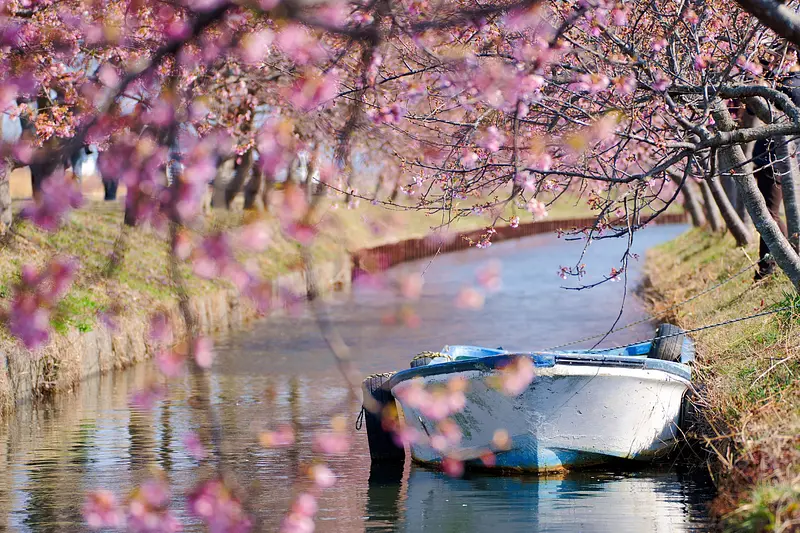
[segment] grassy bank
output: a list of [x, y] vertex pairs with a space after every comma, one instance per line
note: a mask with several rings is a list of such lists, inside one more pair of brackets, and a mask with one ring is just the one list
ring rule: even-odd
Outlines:
[[[122, 200], [115, 202], [101, 202], [102, 187], [98, 179], [88, 178], [81, 183], [88, 204], [74, 212], [59, 231], [52, 233], [42, 231], [28, 223], [22, 223], [7, 246], [0, 247], [0, 307], [6, 305], [23, 264], [42, 265], [55, 256], [69, 256], [78, 259], [80, 267], [76, 282], [55, 313], [51, 325], [62, 335], [72, 329], [82, 332], [89, 331], [100, 313], [122, 304], [126, 312], [135, 314], [173, 303], [175, 299], [168, 274], [166, 229], [137, 228], [128, 232], [127, 252], [119, 270], [110, 278], [103, 275], [122, 228]], [[330, 202], [318, 207], [314, 221], [321, 234], [312, 247], [312, 255], [320, 264], [341, 257], [344, 252], [411, 238], [425, 237], [449, 219], [448, 214], [434, 209], [423, 211], [400, 207], [390, 208], [362, 203], [356, 210]], [[259, 216], [272, 232], [271, 244], [267, 252], [242, 258], [266, 280], [303, 269], [299, 245], [281, 236], [277, 219], [269, 214], [244, 213], [239, 206], [230, 212], [214, 210], [206, 219], [198, 234], [241, 225]], [[591, 216], [592, 212], [582, 198], [563, 198], [549, 211], [550, 218], [556, 220]], [[182, 272], [191, 295], [200, 295], [230, 287], [225, 281], [208, 281], [193, 276], [189, 266], [184, 266]], [[495, 220], [487, 214], [459, 217], [446, 227], [446, 231], [455, 232], [474, 230], [490, 224]], [[12, 187], [17, 197], [29, 193], [29, 178], [23, 170], [12, 175]], [[504, 214], [504, 219], [516, 214], [523, 223], [532, 220], [531, 213], [509, 207]], [[281, 212], [281, 192], [273, 195], [272, 213]], [[20, 209], [27, 200], [17, 199], [16, 210]], [[0, 328], [0, 337], [9, 340], [7, 333]], [[476, 204], [460, 202], [457, 207]]]
[[[698, 346], [697, 374], [703, 390], [699, 401], [705, 415], [694, 431], [713, 452], [713, 465], [720, 491], [712, 509], [723, 528], [732, 531], [800, 531], [800, 314], [797, 310], [754, 319], [693, 334]], [[649, 289], [653, 313], [688, 329], [752, 314], [775, 307], [800, 304], [787, 278], [780, 273], [754, 284], [753, 269], [712, 292], [674, 310], [664, 313], [669, 307], [729, 278], [757, 259], [757, 244], [746, 250], [735, 248], [732, 238], [715, 236], [701, 230], [693, 230], [651, 251], [648, 256], [647, 267], [651, 285]]]

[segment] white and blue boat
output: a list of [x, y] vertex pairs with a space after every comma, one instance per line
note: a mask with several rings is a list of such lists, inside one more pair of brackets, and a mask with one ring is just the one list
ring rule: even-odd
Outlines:
[[[425, 408], [404, 400], [410, 387], [440, 390], [456, 377], [464, 386], [464, 406], [448, 418], [458, 426], [461, 436], [458, 444], [444, 449], [425, 437], [414, 440], [409, 444], [411, 457], [417, 462], [429, 464], [441, 463], [445, 457], [462, 461], [469, 466], [545, 473], [592, 466], [615, 460], [651, 461], [667, 455], [676, 448], [681, 435], [685, 396], [691, 387], [691, 362], [694, 357], [693, 343], [678, 327], [663, 323], [653, 340], [615, 349], [524, 353], [470, 346], [446, 346], [442, 351], [415, 358], [411, 368], [394, 373], [371, 376], [364, 383], [366, 420], [371, 454], [374, 461], [402, 460], [405, 452], [391, 435], [393, 403], [402, 422], [416, 434], [429, 437], [435, 434], [440, 421], [427, 416]], [[510, 396], [495, 386], [506, 366], [526, 357], [533, 363], [533, 377], [519, 394]], [[504, 447], [497, 447], [497, 434], [506, 435]], [[488, 465], [483, 459], [491, 451], [492, 461]]]

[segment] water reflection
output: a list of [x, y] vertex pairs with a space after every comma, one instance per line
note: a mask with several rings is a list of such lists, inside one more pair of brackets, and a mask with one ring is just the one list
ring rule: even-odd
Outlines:
[[[213, 374], [201, 383], [188, 378], [171, 383], [169, 396], [150, 411], [130, 411], [128, 397], [158, 375], [149, 363], [84, 383], [74, 394], [60, 395], [44, 405], [24, 406], [0, 422], [0, 530], [38, 533], [86, 531], [79, 514], [85, 492], [104, 487], [122, 497], [154, 467], [164, 471], [175, 490], [172, 507], [185, 519], [184, 494], [190, 490], [198, 468], [181, 443], [191, 430], [208, 446], [214, 438], [198, 410], [190, 407], [190, 399], [199, 388], [207, 388], [226, 437], [222, 457], [251, 495], [246, 506], [255, 514], [261, 531], [276, 531], [294, 495], [298, 472], [313, 459], [310, 448], [313, 433], [334, 412], [357, 413], [312, 318], [303, 312], [298, 316], [273, 318], [260, 323], [247, 332], [217, 340], [218, 357]], [[321, 497], [316, 529], [321, 532], [400, 531], [601, 531], [656, 531], [665, 527], [686, 532], [704, 521], [703, 504], [711, 494], [676, 470], [638, 473], [597, 473], [553, 479], [474, 476], [463, 480], [449, 480], [434, 472], [412, 467], [371, 471], [365, 433], [355, 433], [352, 452], [330, 461], [339, 481]], [[563, 342], [608, 327], [618, 308], [623, 288], [617, 283], [578, 293], [558, 289], [557, 268], [575, 259], [579, 246], [549, 237], [502, 243], [484, 252], [474, 251], [441, 256], [426, 269], [426, 288], [416, 309], [422, 320], [418, 329], [383, 325], [380, 318], [398, 304], [391, 291], [363, 288], [333, 306], [332, 315], [344, 339], [351, 345], [356, 365], [366, 373], [405, 367], [415, 352], [458, 342], [530, 348]], [[491, 257], [503, 260], [503, 286], [479, 312], [454, 309], [452, 302], [460, 287], [474, 283], [475, 271]], [[297, 443], [288, 449], [270, 450], [258, 446], [259, 431], [288, 423], [296, 429]], [[621, 255], [621, 242], [590, 247], [590, 278], [601, 275]], [[637, 234], [638, 251], [675, 236], [682, 228], [656, 227]], [[622, 343], [653, 332], [647, 323], [608, 340]], [[641, 318], [641, 307], [629, 300], [622, 321]], [[401, 266], [394, 274], [426, 268], [429, 261]], [[640, 273], [636, 263], [629, 274], [634, 283]], [[196, 523], [187, 530], [200, 531]]]
[[704, 503], [711, 489], [706, 476], [681, 469], [628, 472], [600, 471], [567, 474], [559, 477], [494, 476], [473, 474], [461, 479], [454, 480], [440, 473], [413, 465], [398, 484], [381, 475], [371, 478], [366, 509], [367, 520], [366, 531], [417, 532], [421, 531], [454, 532], [530, 532], [674, 532], [703, 531], [708, 527], [704, 517]]

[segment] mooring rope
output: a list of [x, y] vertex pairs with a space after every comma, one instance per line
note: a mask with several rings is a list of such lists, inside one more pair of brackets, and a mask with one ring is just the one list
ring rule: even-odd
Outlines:
[[751, 315], [729, 319], [721, 322], [710, 324], [687, 330], [682, 330], [679, 332], [665, 335], [657, 336], [653, 338], [613, 347], [600, 349], [593, 351], [601, 352], [622, 349], [626, 348], [649, 341], [654, 342], [657, 340], [664, 339], [697, 332], [727, 325], [789, 310], [800, 309], [800, 305], [794, 305], [790, 306], [785, 306], [764, 311]]
[[446, 354], [439, 352], [427, 351], [423, 351], [416, 355], [412, 358], [412, 362], [429, 357], [434, 358], [442, 357], [448, 360], [453, 360], [448, 354]]
[[[665, 315], [672, 311], [705, 295], [738, 278], [747, 272], [763, 259], [757, 259], [749, 264], [729, 278], [710, 287], [687, 299], [671, 306], [653, 315], [630, 323], [610, 331], [586, 337], [548, 348], [544, 351], [551, 351], [579, 344], [596, 339], [651, 321], [655, 318]], [[764, 259], [768, 258], [770, 254], [765, 254]]]

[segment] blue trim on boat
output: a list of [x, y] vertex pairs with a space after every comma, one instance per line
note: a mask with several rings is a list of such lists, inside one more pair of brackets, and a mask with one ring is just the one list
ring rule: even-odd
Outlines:
[[558, 364], [605, 367], [630, 368], [648, 370], [659, 370], [687, 380], [691, 380], [691, 370], [686, 364], [650, 358], [640, 355], [647, 345], [645, 353], [649, 353], [649, 342], [635, 345], [622, 349], [605, 351], [601, 350], [591, 351], [568, 351], [549, 353], [530, 352], [524, 353], [511, 353], [505, 350], [468, 346], [446, 346], [442, 352], [454, 360], [434, 361], [427, 365], [399, 371], [390, 378], [389, 386], [394, 388], [398, 383], [414, 378], [469, 371], [486, 371], [502, 367], [512, 362], [514, 358], [521, 356], [531, 357], [536, 367], [552, 367]]
[[[513, 437], [513, 446], [508, 450], [495, 452], [493, 469], [544, 473], [549, 472], [555, 472], [582, 467], [588, 467], [607, 463], [613, 460], [635, 460], [639, 457], [621, 457], [598, 452], [593, 452], [560, 448], [552, 448], [542, 447], [534, 436], [526, 435], [521, 435]], [[467, 467], [485, 468], [481, 459], [470, 459], [464, 462]], [[413, 456], [414, 461], [424, 464], [439, 464], [441, 459], [424, 460]], [[672, 448], [668, 447], [657, 455], [664, 456], [668, 455]], [[655, 455], [647, 459], [658, 457]]]

